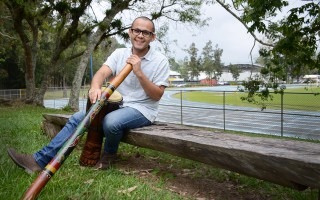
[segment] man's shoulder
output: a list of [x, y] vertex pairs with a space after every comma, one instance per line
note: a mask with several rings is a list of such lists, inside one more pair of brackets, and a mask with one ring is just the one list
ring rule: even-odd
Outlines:
[[168, 60], [167, 58], [168, 57], [164, 55], [166, 54], [164, 54], [160, 51], [156, 49], [153, 47], [151, 48], [152, 52], [151, 55], [157, 58], [157, 59], [161, 59]]
[[117, 53], [121, 53], [125, 52], [130, 51], [130, 48], [125, 47], [121, 47], [121, 48], [114, 49], [116, 50], [113, 52]]
[[112, 57], [118, 60], [119, 59], [123, 57], [124, 56], [128, 56], [126, 55], [130, 54], [130, 49], [128, 48], [119, 48], [115, 49], [111, 55], [111, 57]]

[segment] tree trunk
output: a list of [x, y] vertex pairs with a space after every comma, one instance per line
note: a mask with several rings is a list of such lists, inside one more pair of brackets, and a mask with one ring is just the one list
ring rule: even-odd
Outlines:
[[[34, 100], [34, 104], [38, 106], [44, 106], [44, 96], [49, 84], [50, 70], [46, 70], [43, 75], [43, 79], [42, 79], [40, 88], [36, 90]], [[53, 65], [49, 65], [49, 68], [52, 68]]]
[[15, 27], [16, 30], [22, 42], [23, 47], [25, 56], [25, 72], [26, 92], [26, 103], [28, 103], [33, 104], [34, 100], [36, 86], [35, 88], [35, 71], [36, 65], [37, 51], [38, 29], [35, 27], [32, 28], [32, 33], [33, 37], [32, 39], [32, 43], [30, 42], [26, 33], [24, 32], [22, 23], [23, 22], [19, 21], [14, 23]]
[[68, 94], [67, 96], [67, 91], [65, 79], [66, 79], [65, 76], [65, 74], [63, 74], [63, 98], [67, 98]]
[[89, 39], [88, 46], [86, 50], [82, 56], [78, 67], [73, 80], [70, 95], [69, 101], [68, 103], [71, 109], [77, 111], [75, 110], [79, 110], [79, 97], [81, 85], [82, 80], [91, 55], [93, 51], [95, 46], [99, 39], [103, 34], [100, 30], [100, 29], [95, 32], [95, 34], [89, 36]]
[[72, 84], [69, 101], [68, 103], [71, 109], [75, 110], [79, 110], [79, 99], [81, 84], [86, 68], [89, 62], [90, 57], [95, 47], [99, 42], [101, 38], [105, 33], [105, 29], [106, 31], [108, 26], [109, 27], [111, 22], [116, 15], [117, 14], [125, 9], [129, 8], [128, 7], [127, 3], [131, 1], [122, 2], [123, 1], [119, 2], [118, 1], [112, 5], [111, 9], [107, 12], [105, 12], [109, 15], [105, 16], [99, 27], [99, 29], [93, 34], [88, 37], [89, 40], [88, 45], [86, 50], [82, 56], [74, 78]]
[[[38, 22], [32, 18], [26, 18], [25, 14], [24, 9], [21, 5], [14, 1], [5, 1], [5, 4], [9, 10], [13, 20], [14, 28], [20, 38], [24, 50], [25, 58], [25, 71], [26, 93], [26, 103], [34, 104], [35, 91], [36, 89], [35, 82], [35, 71], [37, 58], [38, 48], [38, 35], [39, 31], [38, 26]], [[31, 36], [28, 31], [27, 33], [23, 21], [26, 20], [29, 26], [27, 29], [30, 30]]]

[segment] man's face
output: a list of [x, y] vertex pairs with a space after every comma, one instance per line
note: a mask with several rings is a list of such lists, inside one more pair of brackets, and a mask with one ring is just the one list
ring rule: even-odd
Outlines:
[[130, 30], [129, 28], [129, 35], [131, 40], [132, 46], [133, 44], [133, 49], [137, 51], [141, 51], [147, 49], [151, 41], [152, 41], [155, 39], [155, 35], [153, 32], [153, 25], [149, 20], [141, 19], [137, 19], [133, 24], [131, 28]]

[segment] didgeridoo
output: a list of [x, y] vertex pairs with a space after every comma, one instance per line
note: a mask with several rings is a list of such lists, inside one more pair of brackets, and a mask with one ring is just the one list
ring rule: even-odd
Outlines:
[[35, 199], [50, 179], [58, 170], [61, 166], [65, 160], [70, 154], [75, 147], [76, 146], [94, 118], [104, 105], [105, 101], [109, 99], [109, 98], [118, 86], [119, 86], [132, 70], [132, 64], [127, 64], [121, 71], [110, 83], [102, 92], [101, 99], [94, 103], [91, 107], [86, 114], [84, 118], [77, 127], [75, 131], [65, 143], [55, 156], [46, 166], [38, 176], [32, 184], [24, 194], [22, 198], [24, 200], [28, 200]]

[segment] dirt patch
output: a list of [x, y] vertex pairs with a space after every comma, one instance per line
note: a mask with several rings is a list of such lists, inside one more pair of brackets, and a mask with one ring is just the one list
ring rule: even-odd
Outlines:
[[212, 178], [205, 176], [199, 176], [198, 173], [196, 177], [194, 173], [195, 170], [189, 169], [180, 169], [174, 168], [169, 164], [160, 163], [155, 159], [146, 158], [140, 155], [138, 156], [130, 156], [119, 162], [116, 167], [120, 169], [124, 173], [136, 175], [143, 179], [165, 179], [166, 186], [170, 191], [174, 192], [187, 199], [206, 200], [232, 200], [236, 199], [247, 200], [272, 200], [271, 196], [260, 191], [255, 191], [247, 189], [243, 190], [243, 185], [230, 181], [224, 181], [220, 182]]

